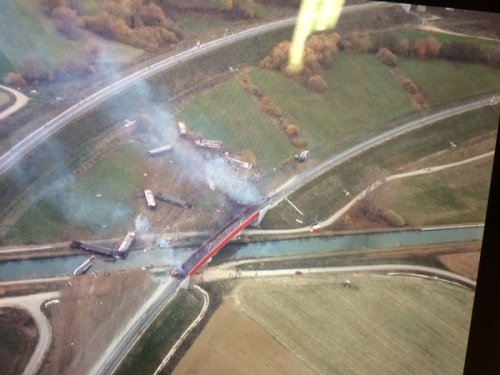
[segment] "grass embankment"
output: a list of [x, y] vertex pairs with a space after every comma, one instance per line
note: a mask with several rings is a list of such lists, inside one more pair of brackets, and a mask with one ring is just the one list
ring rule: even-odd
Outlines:
[[[464, 159], [494, 149], [496, 131], [498, 116], [494, 108], [485, 108], [442, 121], [434, 125], [406, 134], [368, 151], [333, 169], [296, 192], [290, 198], [306, 215], [300, 219], [306, 223], [316, 218], [324, 220], [347, 203], [352, 198], [346, 197], [342, 189], [346, 189], [353, 197], [376, 180], [383, 176]], [[284, 228], [302, 226], [294, 220], [299, 216], [287, 202], [283, 202], [267, 213], [262, 223], [263, 228]], [[468, 173], [456, 176], [462, 181], [457, 183], [464, 189], [453, 194], [449, 189], [445, 196], [459, 194], [462, 199], [472, 199], [469, 203], [475, 212], [479, 212], [485, 203], [483, 194], [462, 196], [462, 193], [470, 191], [477, 185], [469, 177]], [[478, 216], [470, 217], [470, 211], [463, 212], [459, 210], [455, 213], [457, 222], [473, 222]], [[489, 188], [487, 168], [482, 172], [484, 177], [481, 181], [486, 184], [482, 189]], [[425, 222], [435, 222], [438, 215], [428, 215]], [[450, 140], [459, 146], [454, 149], [449, 146]], [[440, 197], [433, 203], [438, 204], [435, 208], [439, 210]], [[419, 207], [418, 200], [414, 207]], [[439, 179], [439, 173], [434, 176]], [[427, 176], [420, 177], [425, 180]]]
[[179, 293], [155, 321], [148, 331], [139, 341], [116, 373], [119, 374], [143, 374], [147, 373], [152, 374], [161, 363], [162, 359], [168, 352], [173, 345], [195, 318], [199, 312], [203, 303], [203, 298], [198, 292], [194, 291], [180, 290]]
[[[178, 294], [170, 303], [149, 328], [147, 333], [139, 340], [130, 354], [119, 368], [117, 374], [123, 375], [128, 374], [152, 374], [161, 363], [163, 359], [175, 343], [187, 328], [198, 315], [203, 305], [203, 296], [198, 292], [192, 289], [188, 290], [181, 289]], [[199, 332], [213, 310], [219, 306], [222, 295], [222, 290], [216, 286], [207, 289], [211, 297], [209, 310], [207, 311], [206, 316], [179, 347], [176, 353], [162, 371], [162, 373], [168, 373], [175, 366], [191, 343], [196, 335], [193, 332]]]
[[[287, 373], [288, 364], [281, 361], [290, 353], [310, 369], [303, 373], [394, 374], [461, 374], [464, 361], [473, 296], [472, 292], [456, 286], [424, 280], [400, 277], [396, 278], [377, 275], [355, 275], [345, 274], [341, 276], [331, 275], [257, 279], [240, 282], [227, 300], [232, 302], [231, 311], [219, 310], [185, 356], [179, 366], [184, 372], [225, 373], [236, 364], [250, 373], [258, 373], [260, 362], [254, 359], [254, 353], [262, 353], [271, 352], [280, 354], [272, 364], [282, 364], [281, 372]], [[258, 324], [261, 337], [263, 328], [267, 334], [267, 340], [237, 329], [231, 331], [231, 335], [223, 334], [229, 323], [233, 326], [246, 325], [248, 317]], [[238, 351], [249, 346], [251, 351], [247, 356], [241, 356]], [[220, 338], [215, 345], [225, 350], [215, 350], [211, 337]], [[350, 279], [351, 287], [342, 286], [342, 281]], [[217, 314], [224, 314], [225, 319], [217, 319]], [[288, 353], [282, 353], [283, 347], [287, 349]]]
[[21, 309], [7, 308], [0, 308], [0, 337], [3, 337], [0, 341], [0, 373], [7, 375], [13, 375], [22, 373], [30, 358], [34, 350], [38, 340], [38, 333], [35, 323], [30, 314]]

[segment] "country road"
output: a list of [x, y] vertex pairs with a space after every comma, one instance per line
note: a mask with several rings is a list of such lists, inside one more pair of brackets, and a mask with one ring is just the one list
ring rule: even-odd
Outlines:
[[59, 298], [60, 296], [59, 292], [50, 292], [16, 297], [0, 298], [0, 307], [13, 307], [23, 309], [29, 312], [33, 318], [38, 329], [39, 339], [34, 351], [22, 375], [27, 375], [36, 374], [51, 343], [52, 335], [51, 327], [47, 319], [40, 309], [40, 307], [45, 301]]
[[[299, 274], [340, 273], [373, 272], [379, 272], [404, 273], [412, 275], [432, 275], [431, 278], [441, 278], [445, 281], [449, 281], [462, 284], [472, 288], [476, 287], [476, 281], [455, 273], [436, 268], [415, 265], [395, 264], [384, 264], [382, 265], [350, 266], [315, 268], [300, 268], [273, 270], [243, 271], [224, 267], [224, 265], [205, 269], [202, 274], [193, 276], [193, 282], [208, 282], [226, 279], [243, 278], [269, 277], [284, 276], [291, 276]], [[231, 266], [236, 267], [239, 262], [233, 262]]]
[[[460, 161], [442, 165], [427, 167], [413, 171], [393, 175], [377, 180], [354, 197], [344, 206], [333, 214], [327, 219], [318, 223], [319, 227], [322, 228], [327, 227], [333, 224], [351, 209], [355, 204], [359, 202], [368, 194], [388, 182], [400, 179], [439, 172], [448, 169], [474, 162], [494, 155], [494, 151], [491, 151], [466, 159]], [[245, 235], [265, 235], [288, 234], [294, 234], [310, 232], [310, 226], [293, 229], [261, 230], [252, 230], [252, 229], [244, 231]]]
[[0, 120], [7, 117], [21, 108], [28, 103], [29, 99], [29, 98], [20, 92], [3, 85], [0, 85], [0, 88], [12, 94], [15, 98], [15, 102], [10, 106], [0, 113]]

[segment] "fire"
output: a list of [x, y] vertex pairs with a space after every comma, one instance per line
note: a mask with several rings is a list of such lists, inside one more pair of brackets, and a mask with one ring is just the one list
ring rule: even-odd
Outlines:
[[342, 9], [345, 0], [302, 0], [302, 1], [289, 53], [289, 62], [288, 69], [295, 72], [301, 70], [303, 66], [304, 49], [307, 38], [314, 32], [321, 31], [332, 28], [336, 25]]

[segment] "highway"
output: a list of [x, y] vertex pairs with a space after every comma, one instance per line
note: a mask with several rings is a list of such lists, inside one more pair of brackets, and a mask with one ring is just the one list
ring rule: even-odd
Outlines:
[[[65, 126], [122, 90], [154, 75], [172, 68], [182, 63], [230, 44], [252, 37], [285, 27], [289, 27], [294, 25], [296, 17], [293, 17], [258, 26], [208, 42], [184, 51], [148, 66], [120, 79], [90, 95], [81, 101], [66, 110], [28, 135], [0, 157], [0, 175], [5, 173], [9, 170], [26, 154]], [[368, 3], [344, 7], [343, 14], [375, 7], [390, 6], [395, 5], [380, 3]]]

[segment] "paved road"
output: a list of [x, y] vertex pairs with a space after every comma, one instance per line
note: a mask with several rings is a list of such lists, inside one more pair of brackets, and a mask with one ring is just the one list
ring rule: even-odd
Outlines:
[[60, 298], [59, 292], [50, 292], [46, 293], [36, 294], [18, 297], [0, 298], [0, 307], [14, 307], [27, 310], [33, 318], [37, 327], [39, 335], [39, 339], [34, 351], [22, 375], [35, 374], [38, 370], [47, 351], [49, 349], [52, 337], [52, 333], [50, 325], [47, 319], [40, 309], [41, 304], [48, 300]]
[[[255, 27], [208, 42], [192, 48], [148, 66], [120, 79], [106, 87], [96, 92], [63, 112], [50, 121], [38, 128], [0, 157], [0, 175], [5, 173], [11, 168], [26, 154], [49, 137], [71, 122], [122, 90], [135, 84], [160, 72], [165, 71], [189, 60], [218, 49], [224, 46], [258, 35], [282, 28], [292, 26], [297, 18], [293, 17]], [[394, 5], [379, 3], [368, 3], [344, 7], [343, 14], [374, 7], [389, 6]]]
[[[217, 267], [205, 269], [202, 274], [193, 276], [193, 282], [202, 281], [206, 282], [224, 279], [245, 278], [266, 277], [287, 276], [296, 275], [298, 271], [303, 274], [328, 273], [344, 273], [367, 272], [387, 272], [400, 274], [421, 275], [431, 275], [431, 278], [463, 284], [469, 287], [475, 287], [477, 282], [464, 276], [440, 269], [436, 268], [415, 265], [395, 264], [385, 264], [383, 265], [349, 266], [341, 267], [307, 268], [300, 268], [273, 270], [245, 271], [238, 271], [238, 274], [235, 269], [228, 269], [224, 267]], [[233, 263], [233, 266], [238, 265]]]
[[18, 110], [28, 103], [29, 99], [29, 98], [20, 92], [3, 85], [0, 85], [0, 88], [13, 94], [15, 98], [15, 102], [10, 106], [0, 113], [0, 120], [1, 120], [6, 117]]

